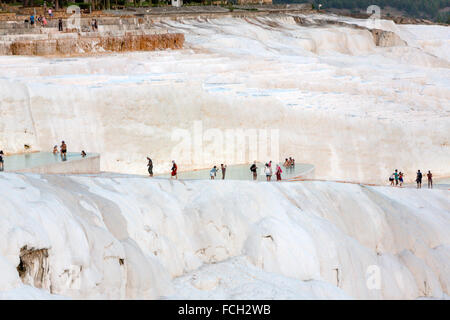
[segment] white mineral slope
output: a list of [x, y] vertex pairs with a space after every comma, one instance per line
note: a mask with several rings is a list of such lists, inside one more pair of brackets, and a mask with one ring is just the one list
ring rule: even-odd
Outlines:
[[19, 264], [20, 248], [47, 249], [48, 257], [42, 264], [46, 271], [37, 275], [39, 263], [24, 277], [26, 285], [41, 283], [42, 290], [69, 298], [145, 298], [256, 298], [266, 299], [297, 298], [334, 299], [350, 298], [389, 299], [413, 299], [421, 297], [445, 298], [450, 289], [450, 191], [435, 190], [398, 189], [326, 182], [258, 183], [243, 181], [175, 181], [116, 175], [84, 176], [46, 176], [7, 173], [0, 175], [0, 289], [2, 298], [16, 297], [22, 285], [16, 268]]
[[[298, 25], [291, 16], [279, 16], [274, 18], [162, 20], [154, 26], [185, 34], [186, 46], [184, 50], [174, 51], [116, 54], [79, 58], [0, 57], [0, 148], [10, 152], [21, 151], [26, 143], [36, 150], [51, 150], [54, 144], [66, 140], [70, 150], [85, 150], [102, 154], [101, 166], [104, 171], [146, 174], [145, 156], [151, 154], [156, 172], [167, 171], [174, 157], [182, 169], [207, 167], [224, 161], [230, 164], [239, 162], [235, 154], [243, 149], [216, 137], [213, 144], [205, 134], [204, 153], [174, 153], [181, 139], [172, 139], [175, 128], [185, 129], [192, 135], [193, 121], [202, 120], [204, 134], [207, 129], [219, 129], [219, 134], [228, 129], [279, 129], [279, 157], [293, 155], [298, 162], [315, 164], [317, 178], [384, 183], [388, 174], [397, 168], [407, 173], [406, 179], [412, 182], [417, 169], [432, 170], [436, 176], [450, 176], [450, 141], [450, 71], [449, 28], [441, 26], [397, 26], [390, 21], [381, 21], [383, 29], [395, 31], [408, 42], [408, 46], [376, 47], [370, 31], [337, 25], [309, 27]], [[365, 25], [363, 20], [340, 18], [344, 22]], [[267, 157], [258, 156], [259, 161], [268, 161]]]

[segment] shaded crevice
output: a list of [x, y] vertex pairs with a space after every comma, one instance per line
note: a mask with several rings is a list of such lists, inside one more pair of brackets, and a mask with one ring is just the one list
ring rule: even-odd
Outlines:
[[41, 249], [27, 248], [29, 247], [25, 246], [21, 248], [19, 257], [20, 261], [18, 267], [17, 265], [17, 270], [21, 279], [24, 284], [33, 286], [37, 288], [50, 289], [49, 271], [48, 256], [48, 249], [45, 248]]

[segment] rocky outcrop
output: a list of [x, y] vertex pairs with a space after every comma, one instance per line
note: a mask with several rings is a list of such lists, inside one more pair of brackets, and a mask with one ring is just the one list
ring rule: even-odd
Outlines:
[[8, 43], [0, 44], [0, 53], [4, 55], [35, 55], [39, 56], [85, 54], [85, 53], [108, 52], [143, 51], [149, 51], [169, 49], [182, 49], [184, 42], [184, 35], [180, 33], [154, 34], [131, 34], [127, 33], [125, 34], [116, 36], [99, 34], [95, 35], [88, 35], [74, 34], [70, 36], [55, 39], [50, 36], [45, 39], [14, 40]]
[[20, 249], [20, 264], [16, 267], [20, 277], [23, 283], [39, 288], [41, 288], [49, 290], [50, 288], [49, 270], [48, 257], [48, 249], [39, 249], [29, 248], [25, 246]]
[[384, 47], [401, 46], [405, 46], [406, 42], [399, 37], [396, 33], [389, 31], [382, 30], [378, 29], [370, 29], [370, 31], [373, 37], [374, 41], [377, 46]]
[[342, 26], [355, 29], [368, 30], [372, 34], [375, 45], [382, 47], [403, 46], [407, 45], [407, 43], [399, 37], [396, 33], [389, 31], [378, 29], [374, 29], [368, 28], [354, 24], [336, 20], [328, 19], [320, 19], [298, 16], [294, 16], [294, 20], [297, 24], [305, 26], [318, 26], [335, 25]]

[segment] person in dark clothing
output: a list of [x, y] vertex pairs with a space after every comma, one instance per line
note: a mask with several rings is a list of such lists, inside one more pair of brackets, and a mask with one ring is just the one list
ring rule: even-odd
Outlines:
[[148, 162], [147, 166], [148, 168], [148, 172], [150, 177], [153, 177], [153, 166], [152, 159], [148, 157], [147, 158]]
[[61, 157], [62, 161], [66, 161], [67, 159], [67, 146], [65, 142], [63, 140], [60, 147]]
[[432, 179], [432, 175], [431, 171], [428, 171], [427, 175], [428, 181], [428, 188], [432, 189], [433, 185]]
[[82, 149], [81, 155], [84, 159], [87, 155], [85, 151], [83, 150]]
[[4, 163], [3, 156], [4, 154], [2, 150], [0, 150], [0, 171], [4, 171]]
[[223, 181], [225, 178], [227, 166], [223, 164], [221, 164], [222, 178]]
[[422, 172], [421, 174], [420, 170], [418, 170], [416, 179], [417, 187], [417, 188], [421, 188], [422, 178]]
[[256, 161], [251, 165], [250, 170], [251, 171], [253, 176], [253, 180], [257, 180], [257, 170]]
[[61, 17], [58, 22], [58, 28], [61, 33], [63, 30], [63, 23]]

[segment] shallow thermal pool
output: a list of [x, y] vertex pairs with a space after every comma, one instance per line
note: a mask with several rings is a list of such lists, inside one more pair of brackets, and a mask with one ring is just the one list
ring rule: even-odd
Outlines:
[[[34, 153], [29, 153], [12, 155], [4, 157], [4, 171], [16, 171], [31, 168], [49, 165], [55, 163], [62, 162], [60, 154], [54, 154], [50, 152], [32, 152]], [[67, 161], [78, 160], [82, 158], [80, 153], [67, 153]], [[93, 156], [95, 154], [87, 154], [86, 158]]]

